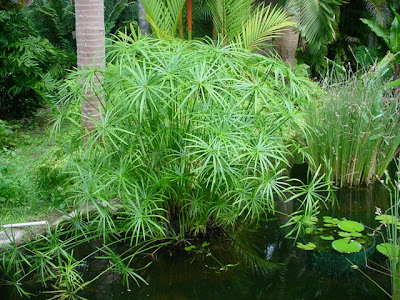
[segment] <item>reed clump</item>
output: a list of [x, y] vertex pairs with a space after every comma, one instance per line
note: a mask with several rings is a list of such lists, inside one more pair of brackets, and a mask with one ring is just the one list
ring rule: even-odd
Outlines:
[[332, 85], [327, 89], [327, 93], [319, 103], [311, 105], [308, 111], [307, 123], [310, 129], [306, 132], [306, 138], [309, 154], [313, 160], [312, 168], [316, 169], [320, 165], [324, 166], [322, 172], [329, 173], [332, 181], [339, 187], [351, 187], [361, 185], [368, 185], [382, 178], [387, 167], [397, 152], [400, 144], [400, 119], [398, 99], [386, 88], [386, 84], [376, 74], [368, 74], [364, 76], [351, 79], [344, 83]]

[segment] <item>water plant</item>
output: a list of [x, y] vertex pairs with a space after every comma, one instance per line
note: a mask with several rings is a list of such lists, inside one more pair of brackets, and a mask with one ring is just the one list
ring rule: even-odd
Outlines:
[[[137, 268], [132, 265], [132, 261], [144, 253], [149, 252], [155, 253], [159, 248], [176, 241], [172, 239], [154, 240], [138, 243], [136, 247], [120, 248], [121, 243], [129, 244], [129, 239], [122, 237], [111, 241], [107, 243], [103, 243], [101, 234], [97, 232], [96, 224], [90, 224], [83, 233], [77, 233], [72, 225], [72, 221], [68, 220], [61, 225], [52, 229], [48, 228], [43, 234], [32, 235], [31, 240], [26, 239], [24, 244], [17, 243], [13, 234], [9, 234], [11, 243], [4, 245], [0, 248], [0, 285], [11, 285], [20, 296], [33, 296], [32, 292], [26, 287], [25, 282], [32, 277], [43, 286], [44, 293], [51, 295], [53, 299], [85, 299], [83, 295], [86, 287], [106, 274], [117, 274], [123, 278], [123, 283], [128, 289], [132, 279], [137, 284], [146, 282], [137, 272], [146, 265]], [[82, 270], [86, 268], [90, 259], [104, 262], [96, 271], [92, 276], [83, 276]], [[88, 247], [89, 243], [97, 246]]]
[[363, 248], [366, 249], [370, 248], [374, 243], [373, 239], [364, 233], [365, 228], [363, 224], [352, 220], [348, 220], [344, 218], [340, 219], [324, 215], [320, 223], [317, 218], [314, 219], [312, 225], [306, 231], [306, 235], [303, 237], [307, 244], [297, 242], [297, 247], [304, 250], [315, 250], [321, 252], [331, 253], [334, 250], [340, 253], [355, 253], [360, 252]]
[[308, 124], [311, 129], [305, 133], [310, 156], [312, 157], [315, 165], [311, 164], [311, 168], [316, 171], [319, 164], [323, 166], [321, 172], [325, 173], [329, 169], [330, 178], [336, 186], [342, 187], [347, 186], [368, 185], [381, 178], [390, 162], [397, 152], [400, 139], [398, 104], [397, 98], [387, 91], [384, 83], [377, 74], [370, 74], [355, 78], [345, 83], [333, 85], [327, 89], [328, 93], [319, 104], [310, 106]]
[[[387, 177], [386, 184], [390, 192], [390, 207], [384, 215], [378, 208], [376, 219], [381, 224], [378, 228], [381, 232], [382, 230], [385, 238], [383, 242], [377, 245], [377, 250], [388, 258], [388, 263], [391, 277], [392, 291], [392, 299], [400, 299], [400, 249], [400, 245], [398, 233], [400, 222], [399, 208], [400, 202], [400, 179], [399, 175], [400, 169], [400, 160], [395, 158], [396, 172], [394, 178]], [[384, 232], [382, 228], [385, 228]]]
[[[58, 104], [58, 113], [54, 123], [57, 128], [65, 120], [75, 128], [78, 143], [72, 143], [71, 160], [68, 169], [73, 179], [73, 194], [69, 202], [72, 207], [82, 210], [89, 205], [95, 206], [98, 212], [96, 219], [100, 231], [106, 232], [123, 226], [133, 245], [144, 238], [162, 237], [173, 232], [197, 234], [205, 231], [210, 224], [225, 227], [232, 227], [237, 219], [256, 220], [267, 211], [274, 211], [274, 197], [285, 197], [298, 191], [288, 184], [286, 168], [291, 164], [291, 130], [304, 130], [301, 109], [318, 89], [311, 81], [297, 75], [281, 62], [236, 47], [209, 44], [202, 42], [166, 41], [122, 34], [108, 51], [108, 67], [104, 70], [85, 70], [72, 72], [64, 86], [65, 96]], [[79, 107], [83, 100], [82, 79], [99, 95], [105, 95], [106, 99], [101, 108], [101, 119], [94, 130], [85, 136], [86, 144], [82, 147]], [[97, 72], [103, 72], [104, 84], [100, 86], [93, 83]]]

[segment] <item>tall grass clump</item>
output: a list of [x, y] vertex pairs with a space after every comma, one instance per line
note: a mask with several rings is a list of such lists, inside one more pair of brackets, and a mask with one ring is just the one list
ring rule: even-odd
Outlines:
[[385, 185], [390, 195], [390, 207], [384, 212], [379, 208], [376, 209], [377, 216], [374, 218], [381, 224], [376, 229], [382, 236], [382, 242], [377, 245], [376, 249], [387, 258], [386, 264], [382, 265], [377, 264], [378, 268], [374, 270], [390, 276], [392, 292], [391, 295], [379, 286], [387, 295], [393, 299], [400, 299], [400, 240], [398, 232], [399, 229], [400, 219], [399, 207], [400, 203], [400, 161], [397, 157], [395, 160], [395, 174], [391, 174], [387, 173], [387, 177], [385, 181]]
[[[210, 224], [225, 227], [233, 226], [239, 217], [249, 221], [259, 219], [265, 212], [274, 210], [274, 197], [283, 197], [286, 191], [291, 193], [286, 172], [291, 160], [291, 137], [295, 131], [303, 131], [302, 109], [318, 88], [308, 79], [297, 76], [281, 62], [233, 46], [213, 45], [201, 42], [165, 41], [122, 35], [108, 50], [108, 64], [105, 70], [85, 70], [72, 72], [64, 87], [66, 95], [58, 105], [59, 114], [54, 124], [57, 128], [64, 120], [76, 127], [77, 137], [71, 147], [69, 168], [74, 184], [70, 205], [82, 211], [88, 206], [96, 207], [98, 214], [95, 219], [101, 231], [112, 229], [117, 233], [121, 230], [131, 237], [131, 243], [136, 244], [140, 239], [163, 236], [172, 232], [197, 234], [205, 231]], [[101, 117], [93, 131], [82, 134], [80, 108], [88, 85], [104, 98]], [[101, 86], [94, 84], [94, 77], [101, 71], [105, 81]]]
[[387, 246], [382, 248], [388, 251], [386, 253], [387, 257], [388, 255], [391, 276], [392, 292], [392, 299], [400, 300], [400, 239], [398, 235], [399, 223], [400, 215], [399, 211], [400, 199], [400, 161], [398, 158], [396, 161], [396, 167], [397, 171], [395, 177], [392, 181], [389, 186], [391, 187], [390, 202], [391, 206], [389, 212], [393, 218], [393, 222], [388, 222], [386, 229], [387, 233], [387, 240], [388, 244], [383, 244]]
[[329, 86], [326, 94], [320, 102], [311, 106], [308, 111], [307, 124], [310, 129], [306, 131], [306, 139], [310, 155], [313, 159], [315, 170], [320, 165], [324, 166], [323, 173], [330, 169], [331, 179], [338, 186], [343, 187], [348, 186], [367, 185], [381, 178], [388, 165], [395, 155], [400, 144], [400, 119], [398, 98], [385, 89], [385, 83], [373, 73], [369, 75], [357, 78], [353, 78], [346, 82]]

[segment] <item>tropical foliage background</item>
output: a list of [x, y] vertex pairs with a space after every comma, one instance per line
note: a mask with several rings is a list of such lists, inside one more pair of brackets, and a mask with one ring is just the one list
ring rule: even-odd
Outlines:
[[[399, 93], [400, 59], [400, 6], [398, 1], [372, 0], [268, 0], [159, 0], [121, 1], [109, 0], [90, 6], [90, 0], [0, 1], [0, 186], [0, 224], [26, 221], [29, 215], [37, 217], [56, 210], [62, 211], [63, 221], [23, 246], [14, 241], [0, 252], [0, 277], [22, 295], [29, 296], [20, 283], [34, 275], [58, 299], [72, 299], [102, 274], [86, 281], [79, 272], [85, 258], [78, 258], [72, 249], [91, 240], [97, 247], [88, 256], [100, 255], [110, 263], [105, 272], [120, 273], [125, 285], [145, 282], [131, 263], [144, 252], [154, 253], [166, 245], [188, 245], [188, 239], [227, 234], [236, 242], [244, 225], [255, 224], [274, 215], [285, 218], [289, 236], [299, 238], [314, 228], [315, 218], [322, 208], [328, 209], [335, 204], [335, 188], [368, 186], [376, 182], [396, 182], [389, 172], [400, 145]], [[399, 294], [398, 269], [399, 255], [389, 255], [394, 298]], [[244, 261], [254, 264], [259, 262], [263, 273], [276, 271], [277, 267], [254, 255], [250, 248]], [[77, 16], [95, 23], [95, 8], [101, 12], [101, 29], [82, 28]], [[89, 43], [79, 42], [85, 34], [95, 36], [107, 45], [99, 49]], [[392, 221], [389, 242], [395, 253], [398, 246], [396, 231], [397, 221]], [[306, 174], [302, 179], [292, 175], [293, 168], [300, 164], [306, 165]], [[387, 184], [393, 190], [392, 203], [398, 204], [398, 186]], [[116, 250], [119, 243], [125, 243], [131, 250], [121, 254]], [[288, 214], [279, 208], [290, 204], [293, 209]], [[392, 218], [399, 218], [398, 210], [391, 209]]]

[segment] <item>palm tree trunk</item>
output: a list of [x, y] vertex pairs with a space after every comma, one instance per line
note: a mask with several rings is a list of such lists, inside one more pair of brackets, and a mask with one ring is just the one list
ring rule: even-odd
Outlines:
[[[283, 34], [283, 35], [275, 40], [276, 49], [278, 53], [281, 57], [284, 62], [292, 66], [294, 65], [296, 49], [297, 49], [299, 38], [299, 33], [294, 31], [294, 27], [288, 27], [285, 29], [287, 29]], [[293, 16], [290, 21], [295, 22], [295, 18]]]
[[[79, 69], [92, 68], [100, 68], [105, 66], [105, 60], [104, 62], [105, 51], [104, 4], [103, 0], [75, 0], [76, 30], [77, 56], [77, 64]], [[99, 97], [91, 88], [87, 87], [87, 91], [85, 96], [86, 100], [82, 106], [82, 125], [85, 130], [90, 131], [95, 128], [95, 120], [100, 120], [100, 101]], [[95, 85], [100, 85], [102, 82], [102, 78], [100, 74], [98, 74]]]
[[141, 31], [142, 35], [149, 35], [150, 33], [150, 25], [148, 21], [146, 20], [145, 15], [145, 8], [143, 4], [142, 0], [138, 0], [138, 15], [139, 27]]

